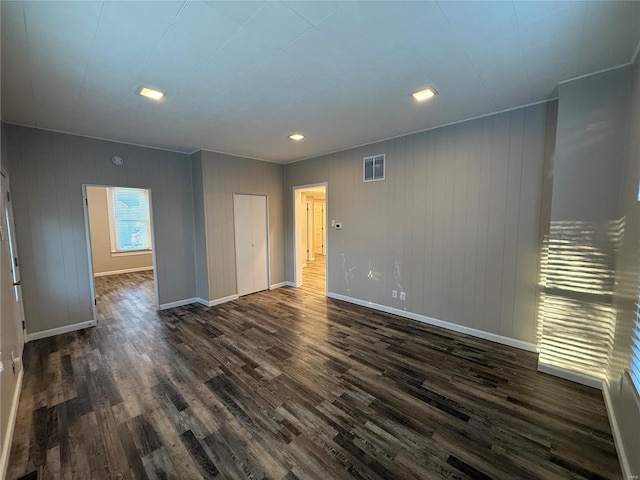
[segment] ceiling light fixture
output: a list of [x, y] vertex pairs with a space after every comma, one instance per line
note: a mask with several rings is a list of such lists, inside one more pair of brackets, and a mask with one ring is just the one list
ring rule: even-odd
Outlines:
[[150, 98], [154, 100], [161, 100], [165, 95], [165, 93], [161, 91], [150, 88], [145, 87], [141, 87], [138, 91], [137, 93], [142, 96], [144, 96]]
[[299, 133], [295, 133], [290, 135], [289, 134], [289, 138], [296, 141], [299, 141], [305, 138], [304, 135], [303, 135]]
[[414, 93], [412, 95], [414, 99], [420, 102], [427, 100], [435, 96], [438, 93], [432, 88], [428, 88]]

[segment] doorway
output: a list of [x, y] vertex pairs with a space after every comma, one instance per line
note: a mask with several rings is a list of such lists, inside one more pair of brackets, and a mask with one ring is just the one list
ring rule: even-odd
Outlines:
[[141, 306], [158, 309], [158, 290], [152, 208], [152, 195], [149, 189], [96, 185], [83, 185], [87, 245], [89, 260], [89, 268], [94, 320], [109, 318], [111, 309], [117, 309], [119, 304], [125, 298], [130, 302], [133, 296]]
[[316, 291], [321, 291], [326, 294], [327, 290], [327, 257], [328, 247], [327, 242], [328, 238], [327, 231], [327, 183], [316, 184], [294, 187], [294, 221], [295, 239], [294, 243], [295, 271], [295, 287], [304, 286]]
[[[22, 294], [19, 261], [13, 216], [12, 199], [8, 176], [1, 172], [2, 217], [1, 221], [2, 225], [0, 232], [2, 244], [2, 258], [3, 270], [8, 264], [10, 273], [10, 277], [5, 278], [6, 271], [3, 271], [3, 284], [2, 293], [8, 307], [10, 317], [14, 319], [9, 330], [15, 332], [12, 339], [19, 350], [11, 353], [11, 360], [21, 358], [22, 350], [26, 336], [26, 327]], [[0, 340], [0, 347], [3, 345]], [[7, 312], [3, 309], [3, 314]]]

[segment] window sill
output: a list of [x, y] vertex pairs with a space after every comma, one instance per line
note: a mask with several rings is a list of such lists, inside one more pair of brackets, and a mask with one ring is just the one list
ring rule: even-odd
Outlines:
[[130, 256], [141, 255], [152, 254], [152, 249], [148, 249], [146, 250], [125, 251], [121, 252], [111, 252], [111, 257], [117, 257]]

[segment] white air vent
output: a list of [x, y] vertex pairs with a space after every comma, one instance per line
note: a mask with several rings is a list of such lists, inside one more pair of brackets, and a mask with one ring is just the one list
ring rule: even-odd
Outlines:
[[385, 179], [385, 154], [380, 154], [372, 156], [363, 158], [363, 178], [364, 182], [367, 182], [383, 180]]

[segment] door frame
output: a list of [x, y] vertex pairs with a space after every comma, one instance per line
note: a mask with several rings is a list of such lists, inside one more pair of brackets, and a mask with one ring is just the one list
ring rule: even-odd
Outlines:
[[[17, 275], [20, 285], [13, 285], [14, 290], [19, 289], [18, 300], [14, 300], [14, 305], [12, 305], [17, 311], [17, 319], [16, 317], [18, 336], [19, 334], [18, 342], [21, 347], [18, 358], [22, 356], [22, 350], [26, 341], [27, 337], [26, 316], [25, 318], [23, 295], [21, 282], [22, 276], [19, 269], [20, 262], [16, 236], [13, 207], [13, 195], [11, 192], [11, 185], [9, 175], [0, 170], [1, 179], [0, 194], [3, 196], [1, 204], [3, 206], [1, 214], [4, 215], [8, 211], [8, 218], [6, 219], [8, 232], [7, 233], [8, 247], [12, 262], [18, 261], [18, 273]], [[15, 264], [11, 265], [13, 283], [16, 281], [15, 268]], [[4, 197], [5, 193], [9, 195], [10, 199]]]
[[328, 182], [320, 182], [316, 183], [293, 186], [292, 190], [293, 196], [293, 205], [294, 237], [293, 241], [294, 267], [294, 287], [300, 287], [302, 284], [302, 263], [299, 257], [300, 253], [299, 251], [302, 240], [302, 232], [301, 228], [305, 228], [305, 225], [300, 223], [303, 217], [298, 218], [305, 213], [298, 210], [303, 207], [301, 199], [299, 196], [305, 190], [314, 187], [322, 186], [325, 190], [325, 212], [324, 225], [326, 234], [325, 241], [325, 257], [326, 261], [325, 272], [325, 296], [329, 289], [329, 250], [328, 217], [329, 199]]
[[[320, 226], [322, 227], [321, 236], [320, 250], [321, 250], [320, 255], [326, 255], [326, 232], [325, 228], [326, 222], [326, 212], [325, 203], [314, 203], [314, 240], [313, 244], [314, 250], [319, 248], [316, 244], [315, 239], [315, 212], [316, 208], [320, 207], [321, 211], [321, 217]], [[314, 253], [315, 256], [315, 250]]]
[[254, 193], [234, 192], [232, 195], [232, 213], [234, 225], [234, 259], [236, 278], [236, 295], [239, 296], [238, 281], [237, 249], [236, 226], [235, 196], [239, 195], [256, 196], [265, 197], [266, 219], [266, 230], [267, 266], [267, 290], [272, 290], [271, 277], [271, 265], [270, 234], [269, 236], [270, 228], [269, 205], [269, 195], [265, 193]]
[[145, 187], [135, 187], [116, 185], [92, 184], [82, 184], [82, 200], [84, 217], [85, 235], [88, 256], [89, 278], [92, 311], [94, 326], [97, 325], [97, 298], [95, 292], [95, 282], [92, 253], [87, 194], [87, 187], [120, 188], [134, 188], [148, 190], [149, 202], [150, 227], [152, 242], [152, 258], [154, 282], [155, 306], [156, 311], [159, 311], [158, 277], [156, 255], [157, 245], [155, 237], [153, 214], [153, 208], [152, 189]]

